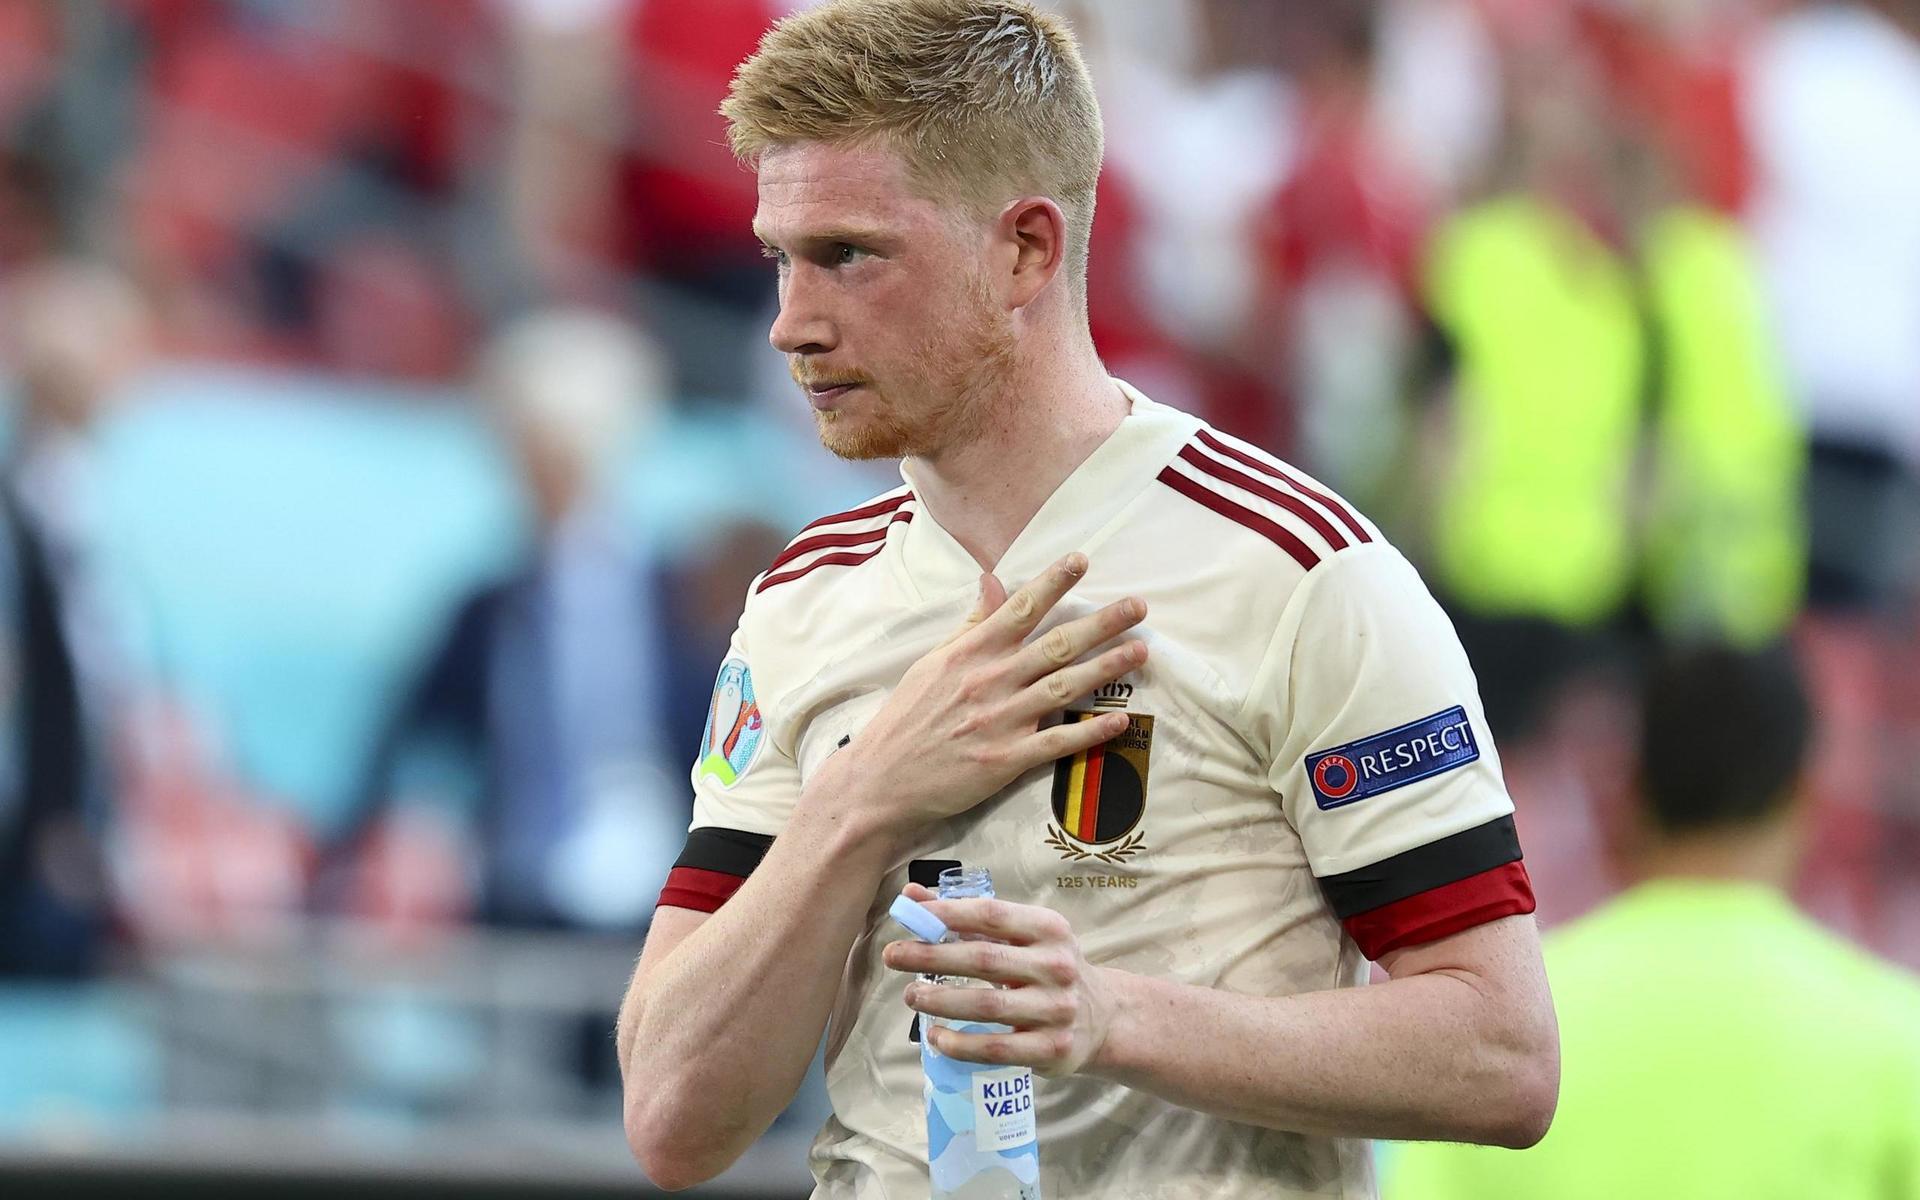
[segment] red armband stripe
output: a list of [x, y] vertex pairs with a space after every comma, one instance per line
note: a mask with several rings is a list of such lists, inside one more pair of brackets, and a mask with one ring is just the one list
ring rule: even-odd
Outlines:
[[658, 906], [670, 906], [710, 913], [718, 910], [745, 882], [745, 877], [697, 867], [675, 866], [671, 870], [658, 900]]
[[1506, 916], [1530, 913], [1537, 907], [1530, 880], [1523, 862], [1516, 860], [1345, 918], [1343, 926], [1369, 960], [1376, 960], [1393, 950], [1430, 942]]

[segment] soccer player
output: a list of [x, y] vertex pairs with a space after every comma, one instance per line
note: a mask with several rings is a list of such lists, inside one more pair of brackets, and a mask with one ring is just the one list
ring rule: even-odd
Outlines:
[[[629, 988], [618, 1027], [628, 1141], [657, 1184], [684, 1187], [724, 1171], [792, 1096], [824, 1029], [832, 1116], [810, 1153], [819, 1198], [924, 1198], [928, 1183], [915, 1013], [1006, 1022], [1008, 1035], [927, 1033], [945, 1054], [1037, 1069], [1043, 1191], [1049, 1198], [1371, 1196], [1368, 1138], [1438, 1138], [1526, 1146], [1548, 1127], [1557, 1091], [1557, 1038], [1511, 812], [1470, 671], [1451, 628], [1411, 567], [1364, 517], [1300, 472], [1108, 376], [1086, 332], [1085, 266], [1102, 137], [1092, 86], [1067, 28], [1021, 0], [834, 0], [779, 23], [739, 71], [726, 106], [735, 150], [759, 172], [755, 229], [778, 266], [780, 309], [772, 331], [834, 452], [903, 459], [904, 486], [807, 527], [753, 584], [720, 684], [727, 694], [693, 771], [696, 817]], [[957, 862], [992, 868], [1002, 900], [940, 903], [951, 927], [1006, 943], [904, 944], [885, 915], [892, 897]], [[920, 971], [1007, 983], [999, 990], [926, 986]], [[1371, 959], [1391, 981], [1363, 989]]]

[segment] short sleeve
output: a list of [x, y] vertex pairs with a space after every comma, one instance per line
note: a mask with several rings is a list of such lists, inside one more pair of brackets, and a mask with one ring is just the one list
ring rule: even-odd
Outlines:
[[744, 617], [717, 672], [690, 775], [694, 794], [693, 818], [685, 846], [669, 875], [658, 904], [715, 912], [750, 875], [787, 821], [800, 793], [799, 773], [793, 758], [770, 737], [749, 651]]
[[1270, 783], [1302, 840], [1311, 869], [1348, 932], [1370, 959], [1535, 907], [1506, 791], [1470, 667], [1451, 624], [1408, 561], [1391, 546], [1376, 544], [1345, 551], [1311, 571], [1289, 602], [1249, 700], [1271, 737]]

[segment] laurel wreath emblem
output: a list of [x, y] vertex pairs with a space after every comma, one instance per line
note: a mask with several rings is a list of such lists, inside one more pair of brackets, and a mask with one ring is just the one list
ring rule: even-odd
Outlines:
[[1095, 860], [1111, 864], [1125, 863], [1144, 850], [1144, 833], [1136, 830], [1109, 850], [1090, 850], [1067, 840], [1065, 832], [1050, 823], [1045, 841], [1048, 846], [1060, 850], [1064, 859], [1071, 861]]

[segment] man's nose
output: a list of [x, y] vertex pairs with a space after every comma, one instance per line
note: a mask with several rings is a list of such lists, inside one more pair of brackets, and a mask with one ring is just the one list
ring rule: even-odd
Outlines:
[[833, 349], [836, 341], [835, 328], [820, 306], [818, 293], [807, 284], [804, 270], [795, 270], [786, 281], [780, 293], [780, 306], [769, 332], [770, 345], [784, 354], [800, 354], [823, 353]]

